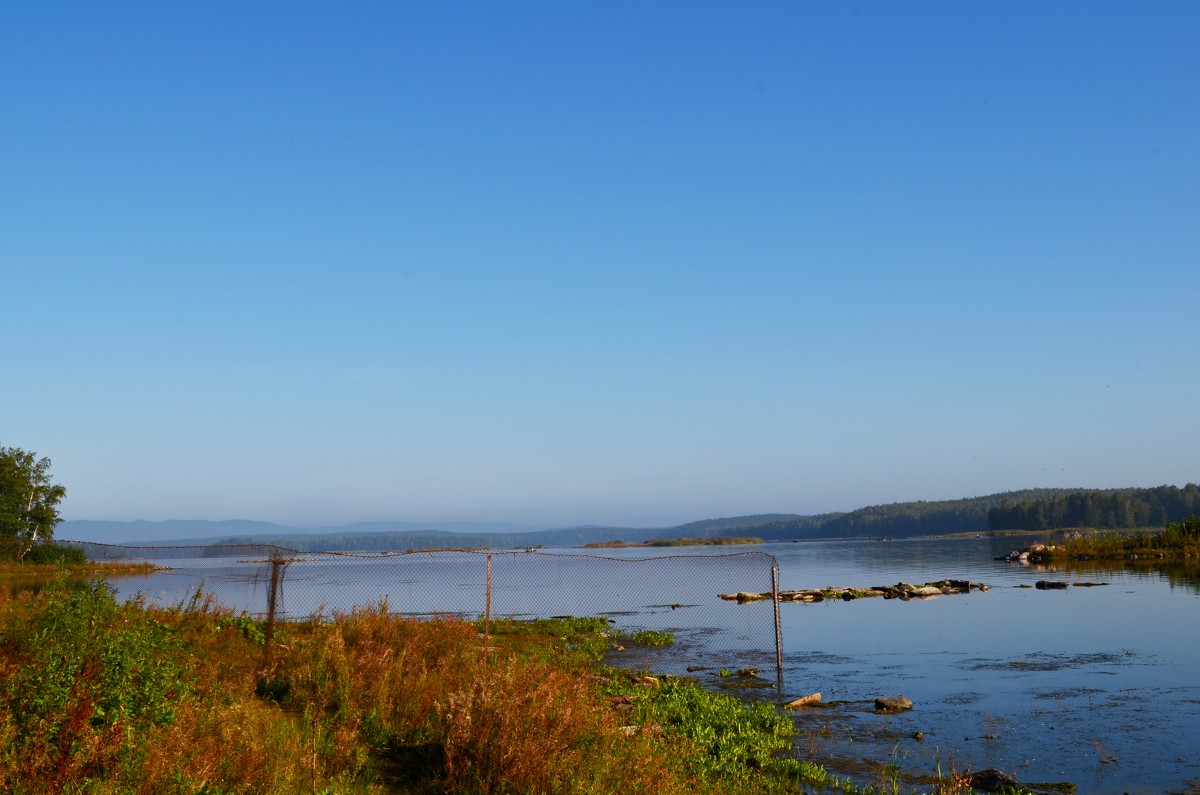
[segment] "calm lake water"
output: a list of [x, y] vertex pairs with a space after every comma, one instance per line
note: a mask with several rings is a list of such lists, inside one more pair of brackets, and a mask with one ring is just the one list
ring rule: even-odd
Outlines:
[[[763, 685], [735, 691], [747, 697], [773, 700], [820, 692], [828, 706], [796, 712], [798, 753], [861, 783], [879, 783], [878, 765], [894, 764], [911, 777], [996, 767], [1025, 784], [1073, 782], [1082, 794], [1200, 792], [1200, 571], [1099, 567], [1052, 571], [993, 560], [1020, 544], [1010, 539], [979, 538], [854, 542], [833, 541], [739, 547], [734, 555], [708, 548], [604, 551], [602, 556], [581, 555], [579, 550], [497, 553], [491, 560], [492, 616], [609, 614], [618, 627], [669, 629], [678, 642], [667, 650], [614, 652], [613, 662], [671, 673], [691, 672], [706, 686]], [[289, 564], [284, 577], [284, 610], [293, 618], [386, 600], [390, 609], [403, 613], [483, 615], [487, 607], [487, 556], [468, 553], [416, 554], [388, 557], [318, 557]], [[270, 567], [254, 556], [164, 561], [177, 568], [149, 576], [114, 580], [121, 593], [179, 604], [201, 585], [234, 609], [263, 612]], [[951, 578], [984, 582], [991, 590], [908, 602], [877, 599], [780, 605], [784, 656], [782, 693], [776, 690], [773, 606], [768, 601], [741, 605], [717, 599], [717, 593], [770, 590], [770, 557], [776, 556], [782, 589], [915, 583]], [[916, 706], [908, 712], [883, 716], [872, 711], [876, 696], [906, 695]], [[1022, 587], [1043, 579], [1103, 582], [1104, 586], [1046, 590]], [[718, 675], [751, 666], [761, 670], [758, 680]]]

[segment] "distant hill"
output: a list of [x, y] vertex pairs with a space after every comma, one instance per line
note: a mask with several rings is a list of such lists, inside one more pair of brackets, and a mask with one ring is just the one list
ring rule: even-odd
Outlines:
[[[767, 542], [832, 538], [886, 537], [896, 538], [955, 533], [985, 532], [998, 526], [1042, 529], [1021, 523], [1028, 517], [1065, 516], [1058, 506], [1127, 506], [1134, 498], [1152, 501], [1170, 491], [1194, 501], [1199, 489], [1191, 483], [1182, 490], [1165, 486], [1155, 490], [1060, 488], [1028, 489], [954, 500], [905, 502], [864, 507], [853, 511], [815, 515], [767, 514], [701, 520], [673, 527], [641, 528], [591, 526], [545, 529], [506, 524], [373, 522], [313, 529], [242, 520], [219, 521], [107, 522], [76, 520], [61, 523], [55, 534], [57, 539], [134, 545], [231, 544], [266, 543], [300, 551], [396, 551], [430, 548], [576, 547], [591, 543], [613, 541], [641, 542], [655, 538], [708, 538], [720, 535], [763, 538]], [[1160, 514], [1135, 511], [1121, 514], [1114, 509], [1110, 515], [1157, 518]]]
[[298, 551], [396, 551], [437, 548], [486, 548], [499, 549], [541, 547], [578, 547], [586, 544], [617, 539], [643, 541], [661, 534], [663, 530], [597, 527], [588, 527], [522, 532], [459, 533], [436, 530], [376, 532], [344, 531], [324, 531], [315, 533], [266, 536], [235, 536], [212, 540], [207, 543], [243, 544], [248, 543], [268, 543]]
[[244, 520], [208, 521], [199, 520], [135, 521], [130, 522], [71, 520], [60, 524], [55, 533], [55, 539], [125, 545], [196, 545], [258, 543], [271, 544], [299, 551], [333, 551], [354, 550], [373, 551], [417, 549], [422, 548], [576, 546], [594, 542], [616, 540], [643, 541], [666, 532], [663, 528], [623, 528], [596, 526], [553, 529], [541, 529], [503, 523], [421, 523], [387, 522], [359, 523], [335, 527], [307, 528]]
[[[734, 532], [778, 524], [813, 520], [821, 517], [792, 514], [762, 514], [756, 515], [701, 520], [670, 528], [670, 532], [677, 537], [706, 538], [724, 534], [749, 535], [748, 533]], [[841, 514], [828, 514], [827, 516], [835, 516]]]
[[214, 539], [233, 537], [271, 538], [336, 534], [427, 533], [431, 532], [481, 534], [536, 532], [544, 528], [501, 523], [461, 522], [454, 523], [368, 522], [329, 527], [309, 528], [246, 520], [210, 521], [206, 520], [122, 521], [68, 520], [61, 523], [54, 533], [57, 539], [132, 545], [165, 542], [177, 545], [183, 542], [210, 542]]
[[894, 538], [969, 532], [984, 532], [989, 530], [988, 515], [990, 510], [1003, 504], [1020, 503], [1031, 500], [1050, 499], [1057, 495], [1081, 492], [1087, 489], [1027, 489], [983, 496], [941, 501], [918, 501], [869, 506], [849, 512], [781, 519], [762, 523], [753, 523], [725, 530], [729, 535], [756, 536], [769, 541], [824, 538], [881, 537]]
[[243, 520], [210, 521], [202, 520], [174, 520], [154, 522], [140, 520], [134, 521], [115, 521], [69, 520], [61, 523], [55, 530], [55, 539], [103, 543], [135, 545], [168, 541], [174, 545], [185, 539], [209, 539], [230, 535], [262, 536], [306, 532], [301, 528], [283, 526], [266, 522]]
[[1028, 499], [1007, 499], [989, 510], [989, 526], [995, 530], [1015, 528], [1034, 530], [1070, 527], [1081, 527], [1115, 529], [1120, 528], [1162, 526], [1200, 513], [1200, 485], [1189, 483], [1182, 488], [1167, 485], [1151, 488], [1089, 490], [1066, 494], [1062, 493]]

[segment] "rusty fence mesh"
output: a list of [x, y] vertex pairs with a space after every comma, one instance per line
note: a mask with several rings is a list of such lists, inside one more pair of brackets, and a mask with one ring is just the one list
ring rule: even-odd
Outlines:
[[564, 616], [603, 616], [628, 635], [647, 629], [673, 633], [676, 642], [664, 648], [647, 648], [631, 644], [614, 663], [671, 674], [753, 668], [775, 673], [782, 693], [782, 649], [777, 598], [742, 604], [718, 596], [735, 592], [777, 593], [778, 565], [774, 556], [762, 551], [719, 553], [700, 547], [615, 549], [596, 554], [567, 550], [424, 550], [400, 552], [303, 552], [265, 544], [186, 546], [128, 546], [57, 540], [60, 545], [81, 548], [92, 561], [149, 562], [161, 568], [145, 575], [109, 577], [120, 598], [139, 597], [159, 606], [183, 605], [200, 590], [212, 594], [222, 606], [263, 620], [307, 620], [384, 604], [391, 613], [414, 617], [454, 616], [469, 619], [525, 619]]

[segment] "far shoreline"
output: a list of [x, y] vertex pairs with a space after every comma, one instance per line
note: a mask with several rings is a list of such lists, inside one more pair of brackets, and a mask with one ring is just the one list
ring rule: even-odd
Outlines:
[[727, 546], [765, 543], [763, 539], [751, 537], [716, 536], [704, 538], [649, 539], [643, 542], [632, 542], [617, 540], [587, 543], [579, 548], [586, 549], [645, 548], [679, 547], [690, 546]]
[[57, 576], [74, 577], [100, 575], [111, 576], [133, 576], [149, 574], [156, 571], [170, 570], [169, 568], [148, 563], [96, 562], [81, 564], [39, 563], [8, 562], [0, 564], [0, 578], [8, 577], [43, 576]]

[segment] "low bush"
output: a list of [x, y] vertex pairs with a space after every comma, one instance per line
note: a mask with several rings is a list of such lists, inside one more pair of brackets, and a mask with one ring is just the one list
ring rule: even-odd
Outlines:
[[181, 669], [181, 647], [171, 631], [134, 605], [117, 605], [112, 588], [103, 582], [72, 584], [62, 579], [49, 589], [32, 614], [17, 620], [4, 635], [3, 681], [0, 687], [8, 720], [10, 762], [16, 762], [22, 781], [45, 780], [59, 786], [84, 780], [93, 769], [109, 767], [118, 761], [122, 736], [171, 723], [190, 689]]
[[43, 565], [82, 565], [88, 562], [87, 556], [83, 549], [76, 547], [63, 546], [51, 543], [41, 543], [32, 546], [24, 556], [24, 562]]

